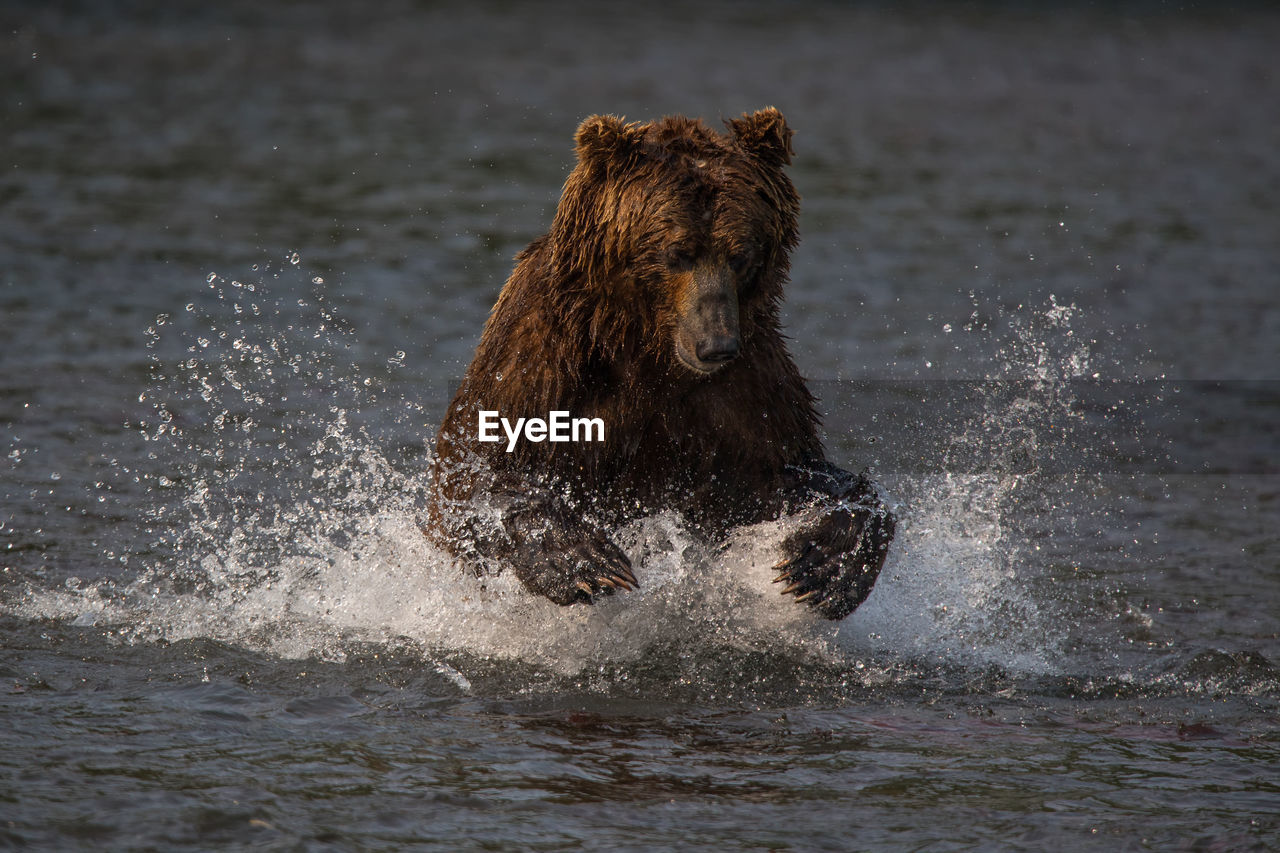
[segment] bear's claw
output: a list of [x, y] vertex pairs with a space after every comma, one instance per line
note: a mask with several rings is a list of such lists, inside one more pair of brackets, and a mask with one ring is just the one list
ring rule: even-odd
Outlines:
[[[626, 555], [613, 543], [602, 536], [598, 541], [584, 542], [572, 549], [567, 561], [571, 566], [566, 573], [562, 567], [559, 571], [539, 573], [540, 577], [526, 579], [526, 584], [560, 604], [593, 603], [598, 595], [613, 595], [617, 590], [631, 591], [639, 586]], [[568, 578], [570, 583], [557, 582], [557, 578]]]
[[592, 603], [598, 595], [613, 595], [617, 590], [632, 591], [639, 586], [624, 554], [619, 550], [616, 554], [586, 553], [576, 548], [573, 553], [559, 555], [545, 554], [531, 566], [520, 566], [520, 576], [526, 587], [537, 594], [543, 595], [558, 604]]
[[[605, 587], [605, 592], [612, 592], [613, 589], [620, 589], [628, 591], [633, 591], [634, 578], [631, 582], [620, 576], [601, 575], [596, 577], [596, 583]], [[585, 585], [579, 582], [579, 587], [581, 588]]]

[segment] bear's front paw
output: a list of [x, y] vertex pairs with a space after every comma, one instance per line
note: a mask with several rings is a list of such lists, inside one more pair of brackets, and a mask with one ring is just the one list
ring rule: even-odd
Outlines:
[[628, 557], [603, 531], [554, 508], [539, 507], [543, 512], [534, 513], [526, 512], [513, 513], [507, 520], [507, 530], [517, 548], [511, 559], [515, 572], [527, 589], [558, 604], [591, 603], [599, 594], [611, 594], [620, 589], [629, 591], [639, 586]]
[[779, 573], [774, 582], [787, 584], [781, 593], [795, 595], [797, 601], [806, 603], [826, 619], [839, 620], [853, 612], [868, 596], [882, 568], [893, 533], [894, 523], [891, 515], [882, 507], [873, 508], [842, 503], [828, 508], [815, 518], [807, 521], [783, 542], [783, 553], [789, 555], [774, 567]]
[[545, 550], [524, 565], [517, 568], [517, 573], [526, 587], [532, 592], [545, 596], [557, 604], [592, 603], [599, 594], [612, 594], [619, 589], [629, 591], [639, 586], [628, 557], [613, 543], [601, 535], [561, 549]]

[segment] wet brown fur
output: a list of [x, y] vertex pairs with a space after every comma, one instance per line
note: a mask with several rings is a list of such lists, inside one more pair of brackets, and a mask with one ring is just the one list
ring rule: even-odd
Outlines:
[[[568, 547], [572, 563], [618, 560], [602, 528], [658, 509], [674, 507], [713, 536], [735, 525], [778, 515], [796, 478], [787, 466], [823, 465], [814, 402], [786, 349], [778, 318], [791, 251], [796, 244], [799, 198], [782, 168], [791, 161], [791, 132], [779, 111], [770, 108], [726, 122], [728, 133], [716, 133], [700, 121], [676, 116], [641, 124], [601, 115], [584, 121], [576, 134], [577, 164], [566, 182], [551, 230], [523, 251], [484, 328], [478, 349], [440, 429], [428, 533], [458, 554], [486, 557], [503, 548], [513, 549], [516, 570], [531, 588], [560, 600], [583, 599], [611, 585], [575, 580], [578, 591], [549, 592], [533, 575], [555, 572], [549, 552]], [[738, 298], [740, 355], [711, 374], [701, 374], [679, 362], [676, 343], [691, 347], [686, 328], [696, 263], [733, 272]], [[568, 443], [518, 441], [511, 454], [505, 444], [477, 441], [478, 412], [495, 410], [508, 419], [545, 417], [555, 409], [605, 421], [605, 441]], [[467, 517], [468, 506], [482, 493], [502, 493], [526, 508], [514, 510], [579, 532], [547, 534], [531, 522], [496, 536], [502, 543], [486, 545]], [[530, 560], [546, 563], [536, 571], [518, 566], [522, 546]], [[627, 586], [628, 570], [604, 575]], [[573, 545], [575, 538], [596, 542], [590, 547]]]

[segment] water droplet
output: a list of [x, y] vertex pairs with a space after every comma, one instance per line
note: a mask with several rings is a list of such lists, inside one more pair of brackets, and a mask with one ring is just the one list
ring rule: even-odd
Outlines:
[[314, 276], [311, 283], [319, 285], [324, 283], [324, 279], [319, 276]]
[[952, 325], [948, 323], [943, 325], [942, 329], [943, 329], [944, 333], [948, 333], [948, 334], [952, 332]]
[[297, 252], [293, 252], [289, 258], [289, 262], [294, 265], [300, 264], [300, 257]]
[[185, 310], [192, 313], [195, 309], [194, 303], [186, 303]]
[[210, 284], [214, 283], [218, 277], [216, 272], [210, 272], [207, 277], [206, 281]]

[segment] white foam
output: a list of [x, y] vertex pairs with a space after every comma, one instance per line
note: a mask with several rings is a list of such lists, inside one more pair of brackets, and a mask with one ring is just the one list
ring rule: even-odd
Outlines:
[[825, 656], [835, 654], [859, 657], [883, 652], [1039, 671], [1046, 667], [1035, 605], [1020, 592], [997, 518], [980, 507], [998, 501], [999, 483], [946, 477], [921, 489], [920, 501], [902, 521], [891, 558], [868, 602], [841, 624], [818, 619], [771, 583], [786, 522], [765, 523], [738, 530], [727, 543], [714, 547], [695, 537], [673, 513], [658, 514], [617, 531], [617, 540], [632, 559], [641, 588], [603, 598], [593, 606], [562, 607], [526, 592], [511, 574], [479, 578], [425, 540], [411, 512], [390, 511], [359, 519], [357, 532], [342, 546], [317, 538], [266, 573], [248, 570], [243, 561], [253, 542], [231, 541], [223, 552], [203, 557], [204, 589], [186, 593], [162, 592], [162, 572], [149, 572], [120, 595], [96, 588], [31, 591], [24, 615], [127, 626], [123, 633], [139, 639], [216, 639], [287, 657], [343, 657], [348, 642], [407, 642], [433, 653], [461, 652], [481, 657], [517, 660], [569, 675], [606, 663], [634, 661], [652, 647], [684, 636], [712, 643]]
[[[997, 463], [989, 474], [942, 474], [896, 484], [901, 502], [897, 537], [882, 576], [864, 606], [840, 624], [827, 623], [779, 592], [772, 579], [787, 521], [741, 529], [720, 546], [698, 540], [672, 513], [658, 514], [614, 532], [640, 579], [640, 590], [606, 597], [594, 606], [560, 607], [526, 592], [512, 575], [479, 579], [426, 541], [416, 523], [417, 501], [428, 484], [398, 471], [371, 440], [350, 426], [344, 408], [312, 413], [320, 436], [306, 458], [311, 476], [293, 482], [294, 495], [243, 504], [235, 495], [269, 463], [268, 477], [288, 474], [298, 463], [269, 453], [278, 439], [251, 429], [185, 434], [170, 425], [163, 386], [148, 392], [156, 401], [157, 423], [144, 433], [156, 454], [188, 459], [184, 489], [152, 487], [166, 501], [156, 516], [165, 530], [186, 518], [169, 556], [123, 590], [99, 586], [28, 590], [22, 600], [4, 606], [17, 613], [105, 625], [135, 639], [211, 638], [291, 657], [342, 657], [351, 641], [410, 643], [423, 649], [523, 661], [564, 673], [640, 657], [651, 647], [678, 639], [844, 657], [889, 654], [1034, 671], [1050, 669], [1056, 652], [1053, 626], [1027, 592], [1020, 535], [1011, 525], [1026, 478]], [[209, 361], [183, 356], [188, 422], [214, 424], [236, 411], [246, 424], [302, 385], [329, 388], [335, 370], [308, 377], [299, 366], [312, 360], [292, 354], [295, 341], [277, 341], [272, 324], [247, 329], [236, 319], [230, 345], [189, 346]], [[1056, 386], [1088, 366], [1073, 340], [1065, 357], [1054, 360], [1049, 333], [1065, 333], [1071, 311], [1054, 303], [1019, 330], [1019, 348], [1004, 354], [1006, 374], [1039, 379], [1033, 397], [995, 400], [970, 432], [955, 438], [958, 457], [978, 448], [1020, 462], [1041, 452], [1027, 408], [1064, 406]], [[208, 394], [209, 378], [236, 376], [234, 387], [214, 382], [222, 396]], [[320, 340], [315, 355], [335, 359], [340, 347]], [[192, 442], [215, 440], [210, 452]], [[220, 289], [210, 310], [224, 304]]]
[[850, 617], [846, 648], [892, 649], [903, 655], [975, 665], [996, 665], [1008, 670], [1039, 673], [1052, 670], [1057, 645], [1050, 626], [1027, 591], [1018, 567], [1019, 543], [1006, 532], [1001, 511], [1020, 482], [1018, 475], [966, 475], [942, 474], [912, 484], [912, 499], [879, 581], [867, 601]]

